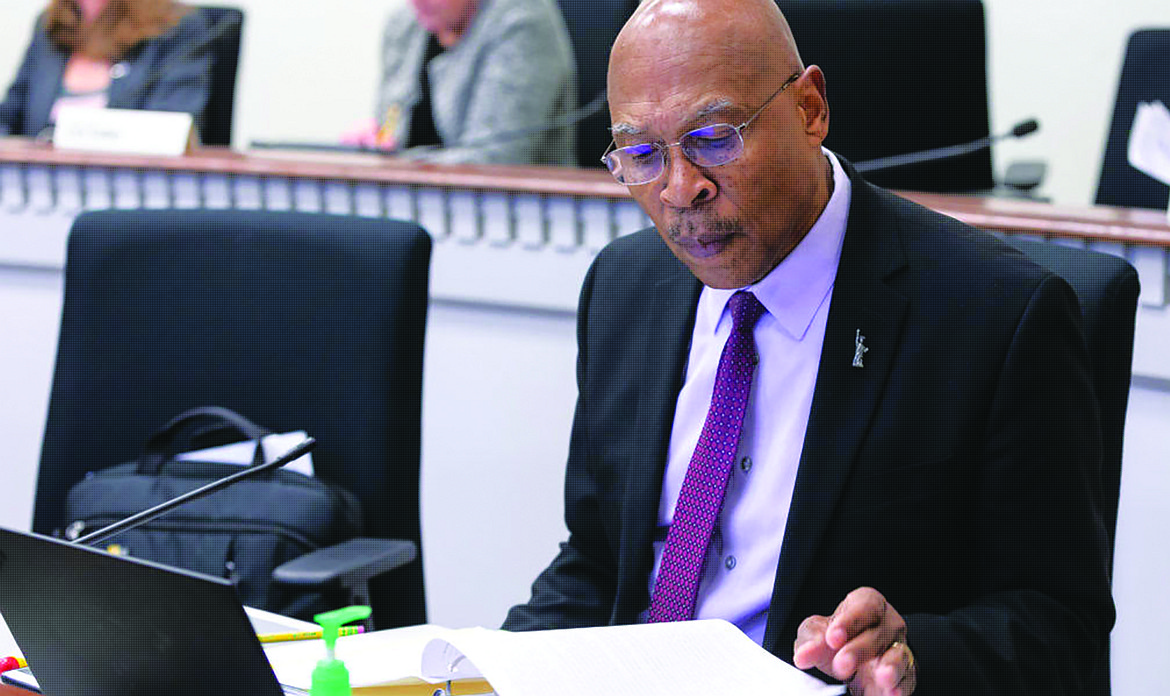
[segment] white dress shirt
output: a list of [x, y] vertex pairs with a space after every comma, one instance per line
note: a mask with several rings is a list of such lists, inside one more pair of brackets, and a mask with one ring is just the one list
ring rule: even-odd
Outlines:
[[[753, 329], [759, 360], [753, 379], [739, 447], [707, 555], [696, 604], [695, 618], [723, 618], [737, 625], [757, 643], [762, 642], [821, 355], [830, 300], [841, 252], [851, 195], [850, 182], [833, 153], [824, 150], [833, 168], [834, 188], [828, 204], [807, 235], [785, 259], [763, 279], [749, 287], [767, 310]], [[733, 321], [725, 307], [734, 291], [704, 287], [699, 300], [684, 384], [677, 401], [659, 509], [651, 592], [658, 572], [664, 542], [687, 469], [708, 411], [719, 361]]]

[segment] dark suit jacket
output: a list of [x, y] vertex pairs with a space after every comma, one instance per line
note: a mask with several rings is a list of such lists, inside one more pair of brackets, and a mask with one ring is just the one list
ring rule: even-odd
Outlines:
[[[847, 168], [854, 183], [849, 220], [829, 313], [819, 372], [766, 628], [764, 647], [790, 662], [798, 624], [810, 614], [829, 615], [850, 590], [874, 586], [904, 616], [919, 669], [919, 694], [1076, 694], [1102, 651], [1114, 618], [1095, 483], [1100, 451], [1097, 414], [1076, 298], [1065, 282], [988, 235], [871, 186]], [[566, 484], [566, 520], [571, 536], [549, 568], [535, 581], [530, 601], [511, 610], [504, 628], [519, 630], [630, 623], [648, 606], [653, 534], [676, 398], [681, 386], [700, 285], [651, 229], [617, 240], [601, 252], [584, 282], [578, 316], [578, 389]], [[862, 368], [851, 367], [858, 328], [869, 348]]]
[[[207, 22], [201, 12], [190, 12], [176, 26], [157, 38], [141, 42], [129, 50], [121, 61], [127, 69], [125, 76], [111, 81], [108, 106], [113, 108], [187, 112], [200, 119], [208, 102], [212, 60], [209, 43]], [[0, 106], [0, 135], [19, 135], [35, 137], [49, 124], [50, 111], [60, 93], [63, 75], [70, 55], [53, 44], [38, 18], [33, 37], [16, 76]]]

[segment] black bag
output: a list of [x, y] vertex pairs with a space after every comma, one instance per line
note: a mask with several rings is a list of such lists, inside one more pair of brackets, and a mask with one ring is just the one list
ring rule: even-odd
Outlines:
[[[292, 616], [306, 617], [328, 606], [321, 595], [271, 583], [272, 569], [305, 553], [361, 535], [361, 504], [351, 492], [294, 471], [276, 470], [235, 484], [177, 508], [139, 528], [129, 530], [102, 542], [108, 550], [231, 580], [244, 604]], [[71, 540], [241, 470], [237, 465], [174, 459], [176, 453], [192, 449], [191, 443], [211, 431], [230, 430], [256, 442], [253, 466], [264, 462], [259, 440], [269, 432], [229, 409], [205, 406], [182, 413], [150, 437], [139, 460], [91, 473], [71, 489], [66, 500], [66, 538]]]

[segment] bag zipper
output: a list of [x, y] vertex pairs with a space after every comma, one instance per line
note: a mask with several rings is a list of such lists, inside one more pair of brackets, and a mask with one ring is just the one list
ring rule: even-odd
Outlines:
[[[321, 546], [295, 529], [282, 524], [227, 520], [220, 522], [197, 521], [183, 518], [173, 518], [168, 521], [155, 520], [138, 528], [143, 530], [177, 532], [190, 531], [229, 532], [247, 532], [261, 534], [273, 534], [291, 541], [306, 549], [306, 553], [317, 549]], [[89, 526], [97, 529], [121, 520], [123, 517], [110, 516], [89, 518], [72, 522], [67, 528], [67, 538], [72, 534], [71, 541], [77, 539]], [[85, 526], [78, 528], [78, 522]]]

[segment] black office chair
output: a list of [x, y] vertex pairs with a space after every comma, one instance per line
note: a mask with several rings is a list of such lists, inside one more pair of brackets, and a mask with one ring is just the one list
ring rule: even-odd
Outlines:
[[[577, 67], [578, 105], [583, 107], [605, 96], [609, 51], [620, 30], [638, 5], [638, 0], [558, 0], [572, 44]], [[582, 120], [577, 127], [577, 161], [579, 166], [604, 168], [601, 158], [611, 139], [609, 112], [603, 103], [599, 112]]]
[[205, 145], [230, 146], [234, 111], [235, 88], [237, 79], [244, 13], [239, 9], [224, 7], [203, 7], [199, 10], [205, 15], [212, 34], [216, 36], [211, 45], [213, 59], [209, 100], [201, 119], [201, 142]]
[[[981, 0], [777, 0], [790, 25], [805, 65], [820, 65], [826, 76], [831, 121], [826, 146], [854, 162], [869, 160], [969, 142], [989, 135], [989, 118], [984, 9]], [[866, 179], [886, 187], [908, 190], [943, 192], [975, 192], [994, 188], [990, 149], [985, 149], [948, 160], [907, 166], [866, 174]], [[908, 95], [900, 82], [909, 70], [914, 76], [913, 94]], [[776, 75], [777, 86], [787, 76]]]
[[1170, 107], [1170, 28], [1137, 30], [1129, 37], [1119, 83], [1095, 200], [1095, 204], [1146, 208], [1166, 210], [1170, 197], [1170, 187], [1134, 168], [1128, 162], [1127, 152], [1129, 136], [1138, 103], [1159, 100]]
[[[112, 211], [84, 214], [75, 221], [69, 241], [61, 331], [34, 505], [33, 531], [48, 534], [63, 526], [64, 495], [86, 472], [136, 459], [150, 433], [187, 408], [211, 404], [228, 407], [276, 431], [305, 430], [319, 441], [313, 456], [316, 474], [355, 493], [363, 507], [366, 537], [405, 539], [420, 547], [419, 489], [422, 359], [428, 295], [430, 236], [412, 223], [309, 214], [224, 211]], [[417, 624], [426, 621], [421, 558], [374, 579], [368, 588], [378, 628]]]
[[[1140, 286], [1136, 270], [1125, 260], [1106, 254], [1027, 239], [1009, 238], [1010, 243], [1023, 251], [1029, 258], [1059, 275], [1071, 285], [1080, 302], [1086, 341], [1093, 370], [1094, 387], [1100, 410], [1103, 452], [1100, 479], [1102, 495], [1101, 510], [1108, 535], [1108, 565], [1111, 572], [1118, 508], [1125, 418], [1131, 380], [1135, 317]], [[1108, 696], [1110, 692], [1109, 657], [1107, 650], [1095, 668], [1086, 696]]]

